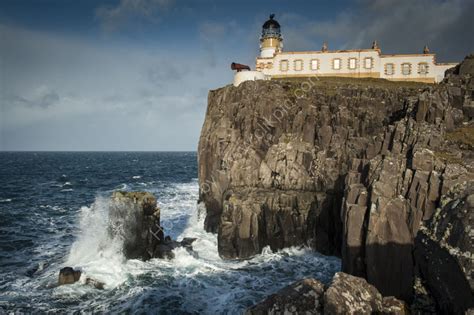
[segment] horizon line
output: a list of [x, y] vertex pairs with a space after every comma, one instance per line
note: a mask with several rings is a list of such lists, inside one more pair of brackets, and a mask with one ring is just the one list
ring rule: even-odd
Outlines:
[[92, 153], [96, 152], [98, 153], [103, 152], [101, 153], [107, 152], [105, 153], [116, 152], [151, 152], [149, 153], [156, 152], [170, 153], [179, 152], [197, 152], [197, 150], [191, 151], [193, 150], [0, 150], [0, 153], [39, 153], [43, 152], [48, 153], [46, 152], [71, 153], [75, 152], [80, 153], [88, 153], [88, 152]]

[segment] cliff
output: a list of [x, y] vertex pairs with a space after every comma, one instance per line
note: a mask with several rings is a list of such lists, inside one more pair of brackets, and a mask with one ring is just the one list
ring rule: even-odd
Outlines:
[[246, 82], [237, 87], [229, 86], [209, 92], [208, 107], [199, 144], [200, 199], [207, 206], [205, 229], [218, 233], [219, 254], [224, 258], [246, 258], [261, 252], [263, 247], [269, 246], [274, 250], [293, 245], [308, 245], [323, 253], [342, 257], [343, 271], [364, 278], [379, 289], [384, 296], [392, 295], [409, 301], [413, 295], [414, 276], [418, 273], [413, 253], [416, 236], [423, 222], [432, 218], [443, 197], [454, 189], [463, 190], [474, 178], [473, 150], [474, 142], [474, 99], [473, 56], [452, 71], [442, 84], [436, 85], [368, 79], [306, 78], [295, 80]]

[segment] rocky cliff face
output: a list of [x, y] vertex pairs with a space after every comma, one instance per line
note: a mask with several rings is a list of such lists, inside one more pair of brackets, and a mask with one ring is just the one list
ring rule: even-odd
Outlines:
[[207, 211], [205, 226], [208, 231], [218, 232], [219, 254], [225, 258], [245, 258], [257, 254], [267, 245], [276, 250], [287, 246], [308, 244], [323, 253], [342, 256], [343, 271], [365, 278], [387, 296], [395, 296], [407, 300], [411, 299], [415, 265], [413, 254], [414, 240], [423, 221], [431, 218], [440, 204], [441, 196], [458, 186], [474, 179], [473, 149], [474, 83], [472, 68], [473, 59], [468, 59], [440, 85], [389, 82], [380, 80], [322, 79], [311, 78], [292, 81], [268, 81], [246, 82], [237, 87], [229, 86], [210, 92], [208, 107], [199, 145], [200, 200], [205, 203]]
[[429, 220], [424, 223], [416, 237], [414, 255], [418, 269], [428, 288], [438, 303], [439, 308], [443, 313], [458, 314], [470, 308], [474, 308], [474, 295], [473, 260], [474, 244], [473, 240], [474, 234], [474, 183], [470, 182], [459, 186], [448, 194], [442, 197], [442, 205]]

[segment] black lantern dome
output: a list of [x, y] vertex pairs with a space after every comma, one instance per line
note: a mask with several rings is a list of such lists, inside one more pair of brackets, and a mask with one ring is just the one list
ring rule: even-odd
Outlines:
[[281, 38], [281, 34], [280, 25], [274, 18], [275, 14], [271, 14], [268, 20], [263, 24], [262, 29], [262, 39], [273, 37], [274, 38]]

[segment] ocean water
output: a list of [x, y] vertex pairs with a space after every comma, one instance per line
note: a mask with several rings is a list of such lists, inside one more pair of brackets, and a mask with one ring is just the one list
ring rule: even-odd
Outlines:
[[[240, 314], [249, 306], [290, 283], [304, 277], [315, 277], [327, 283], [340, 268], [340, 260], [334, 257], [326, 257], [305, 248], [290, 248], [274, 253], [267, 249], [260, 255], [245, 261], [224, 261], [218, 257], [216, 236], [203, 230], [204, 209], [198, 204], [197, 157], [196, 152], [81, 152], [2, 152], [0, 159], [0, 313], [86, 313], [177, 314]], [[185, 237], [197, 237], [192, 254], [183, 249], [175, 249], [175, 260], [152, 259], [148, 261], [127, 260], [123, 257], [120, 243], [108, 240], [106, 231], [108, 224], [108, 199], [114, 190], [144, 190], [156, 194], [161, 210], [161, 220], [166, 233], [179, 240]], [[66, 266], [82, 269], [82, 279], [75, 284], [55, 287], [59, 269]], [[105, 282], [105, 290], [98, 290], [82, 284], [86, 275]]]

